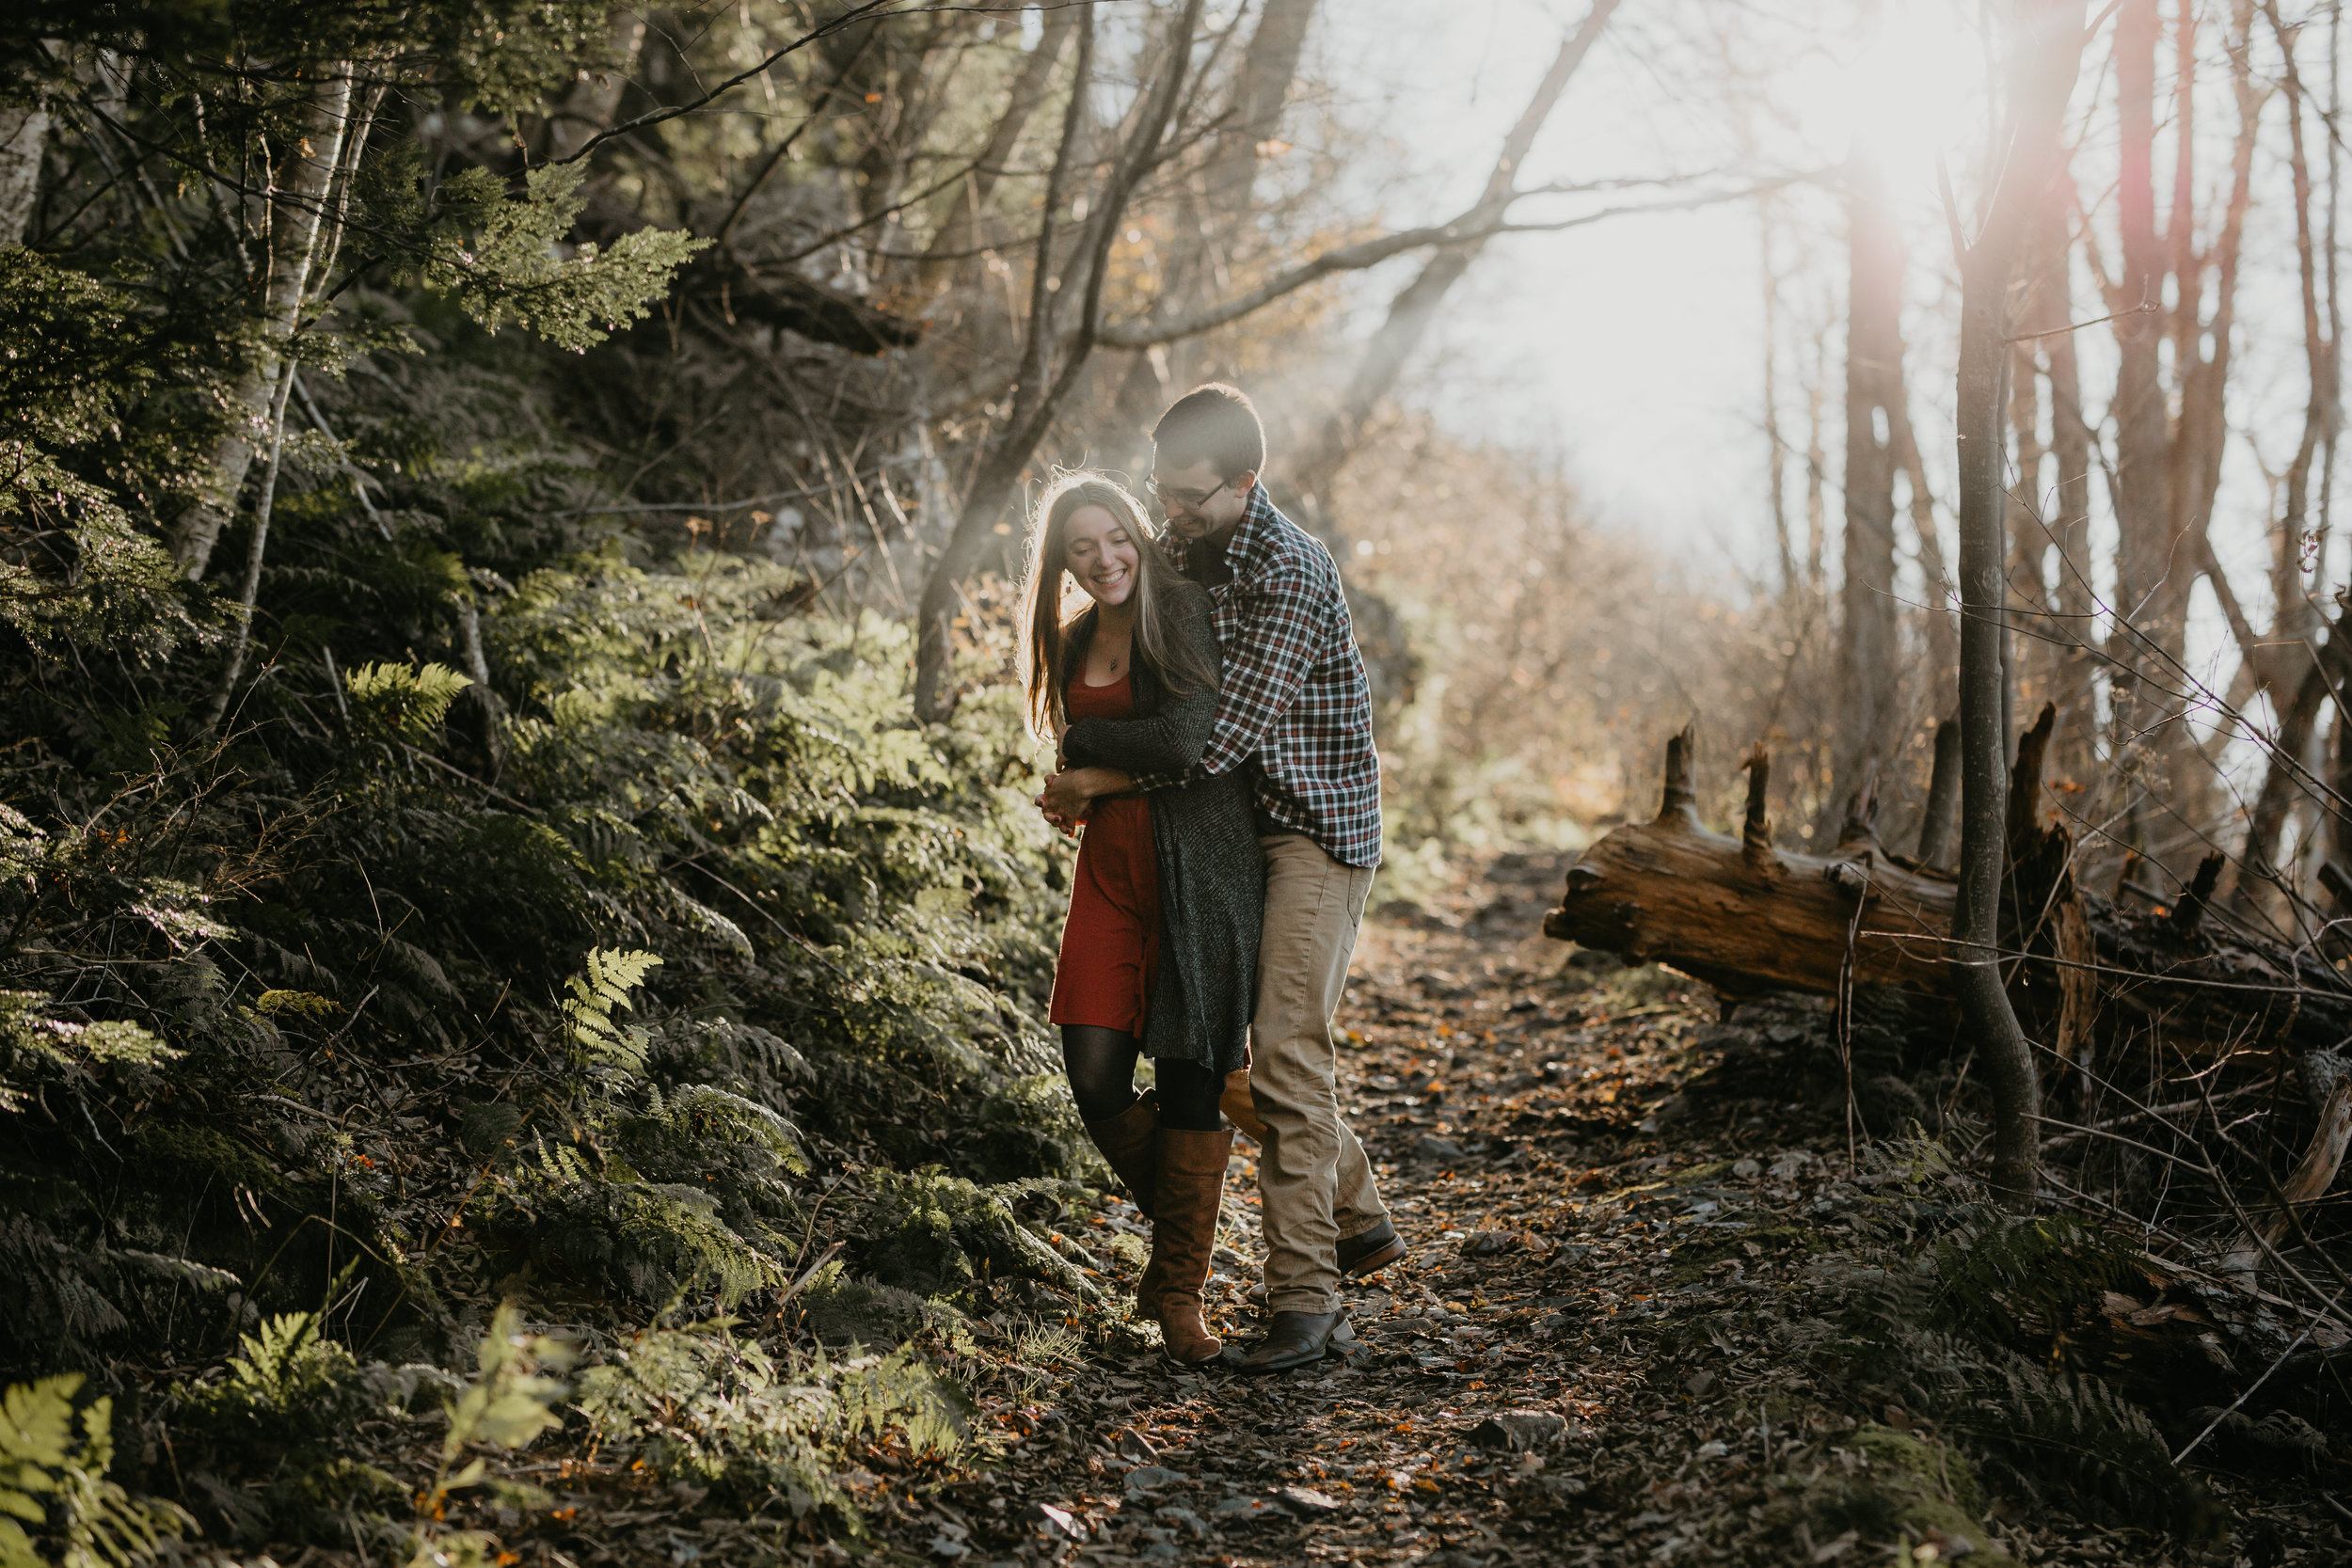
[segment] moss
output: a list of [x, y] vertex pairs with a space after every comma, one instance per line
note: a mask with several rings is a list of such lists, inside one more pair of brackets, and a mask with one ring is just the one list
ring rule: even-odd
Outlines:
[[1851, 1472], [1812, 1489], [1804, 1497], [1804, 1512], [1817, 1536], [1833, 1536], [1851, 1528], [1868, 1542], [1920, 1541], [1931, 1530], [1966, 1539], [1976, 1548], [1971, 1560], [1994, 1568], [2013, 1560], [1996, 1545], [1981, 1521], [1982, 1497], [1972, 1468], [1962, 1454], [1886, 1426], [1867, 1425], [1849, 1436], [1839, 1446], [1860, 1462]]
[[715, 1199], [690, 1189], [636, 1182], [590, 1181], [552, 1188], [529, 1210], [516, 1206], [500, 1213], [500, 1225], [517, 1225], [525, 1232], [531, 1259], [543, 1266], [610, 1284], [643, 1306], [660, 1307], [685, 1286], [709, 1290], [729, 1307], [758, 1286], [782, 1282], [779, 1266], [719, 1219]]
[[1940, 1444], [1931, 1444], [1912, 1434], [1884, 1426], [1869, 1425], [1853, 1433], [1850, 1446], [1867, 1457], [1875, 1472], [1893, 1470], [1911, 1475], [1919, 1485], [1931, 1487], [1972, 1514], [1981, 1513], [1985, 1504], [1973, 1467], [1964, 1456]]

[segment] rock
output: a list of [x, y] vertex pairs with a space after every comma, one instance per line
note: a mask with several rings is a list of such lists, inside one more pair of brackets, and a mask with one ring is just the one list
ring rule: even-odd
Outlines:
[[1211, 1531], [1208, 1524], [1197, 1512], [1180, 1505], [1170, 1504], [1156, 1508], [1153, 1515], [1162, 1522], [1189, 1529], [1196, 1538], [1203, 1538]]
[[1339, 1499], [1320, 1491], [1299, 1486], [1288, 1486], [1278, 1489], [1273, 1495], [1274, 1501], [1302, 1519], [1337, 1513], [1343, 1506]]
[[1497, 1230], [1481, 1230], [1471, 1234], [1461, 1243], [1460, 1250], [1464, 1256], [1480, 1257], [1492, 1256], [1519, 1247], [1522, 1239], [1516, 1233]]
[[1468, 1440], [1484, 1448], [1508, 1451], [1529, 1451], [1561, 1437], [1567, 1428], [1564, 1417], [1550, 1412], [1523, 1409], [1492, 1414], [1471, 1428]]
[[1057, 1535], [1073, 1542], [1082, 1542], [1088, 1538], [1087, 1527], [1068, 1510], [1050, 1504], [1038, 1504], [1034, 1506], [1034, 1516], [1048, 1535]]
[[1184, 1480], [1179, 1472], [1158, 1465], [1146, 1464], [1130, 1470], [1125, 1477], [1125, 1487], [1131, 1493], [1141, 1493]]
[[1467, 1157], [1468, 1151], [1464, 1146], [1453, 1140], [1433, 1135], [1423, 1135], [1413, 1145], [1412, 1153], [1416, 1158], [1441, 1161], [1458, 1161]]
[[1940, 1127], [1942, 1118], [1930, 1108], [1911, 1084], [1893, 1074], [1881, 1073], [1865, 1078], [1854, 1085], [1855, 1109], [1867, 1132], [1876, 1137], [1890, 1137], [1908, 1132], [1915, 1122], [1931, 1132]]

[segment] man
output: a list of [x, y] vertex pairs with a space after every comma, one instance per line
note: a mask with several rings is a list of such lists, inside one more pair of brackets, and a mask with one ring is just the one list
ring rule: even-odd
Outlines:
[[[1405, 1249], [1381, 1202], [1360, 1143], [1339, 1116], [1332, 1018], [1341, 996], [1380, 848], [1379, 779], [1368, 687], [1337, 568], [1327, 548], [1273, 507], [1261, 483], [1265, 439], [1253, 404], [1235, 388], [1209, 384], [1172, 404], [1154, 429], [1153, 493], [1163, 504], [1184, 572], [1210, 587], [1225, 666], [1216, 732], [1200, 768], [1211, 776], [1249, 768], [1268, 879], [1247, 1103], [1229, 1102], [1229, 1115], [1259, 1140], [1269, 1333], [1243, 1361], [1250, 1370], [1278, 1371], [1321, 1359], [1343, 1315], [1337, 1289], [1343, 1275], [1369, 1273], [1402, 1258]], [[1091, 769], [1050, 780], [1041, 803], [1051, 816], [1074, 821], [1091, 796], [1166, 786], [1179, 781]]]

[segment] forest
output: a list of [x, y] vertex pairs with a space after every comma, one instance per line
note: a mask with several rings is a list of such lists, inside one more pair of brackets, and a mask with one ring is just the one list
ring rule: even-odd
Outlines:
[[[16, 0], [0, 9], [0, 1566], [960, 1563], [2328, 1563], [2352, 1556], [2352, 529], [2338, 530], [2342, 0]], [[1258, 1378], [1233, 1365], [1270, 1300], [1260, 1140], [1235, 1142], [1203, 1300], [1224, 1357], [1186, 1366], [1136, 1297], [1153, 1230], [1074, 1103], [1050, 1009], [1077, 849], [1038, 810], [1057, 750], [1031, 731], [1018, 672], [1029, 506], [1066, 469], [1147, 482], [1161, 411], [1203, 382], [1245, 388], [1265, 420], [1264, 493], [1336, 562], [1371, 704], [1383, 836], [1336, 1030], [1339, 1101], [1380, 1179], [1405, 1256], [1345, 1285], [1344, 1329], [1321, 1363]]]

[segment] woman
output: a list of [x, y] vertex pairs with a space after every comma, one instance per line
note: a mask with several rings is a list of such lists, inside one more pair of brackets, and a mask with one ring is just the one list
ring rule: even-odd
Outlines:
[[[1246, 788], [1237, 775], [1093, 800], [1085, 825], [1051, 1005], [1073, 1093], [1091, 1138], [1153, 1223], [1152, 1258], [1138, 1286], [1138, 1308], [1159, 1321], [1170, 1356], [1190, 1364], [1215, 1359], [1222, 1347], [1203, 1324], [1202, 1305], [1232, 1133], [1218, 1116], [1226, 1075], [1243, 1066], [1263, 910], [1263, 864]], [[1216, 710], [1219, 658], [1206, 591], [1180, 577], [1151, 534], [1141, 504], [1116, 482], [1084, 470], [1058, 478], [1035, 511], [1025, 599], [1024, 671], [1032, 726], [1041, 738], [1057, 738], [1066, 766], [1181, 777], [1207, 749]], [[1156, 1092], [1138, 1096], [1131, 1079], [1138, 1053], [1153, 1058]], [[1089, 602], [1065, 620], [1065, 578], [1073, 579]]]

